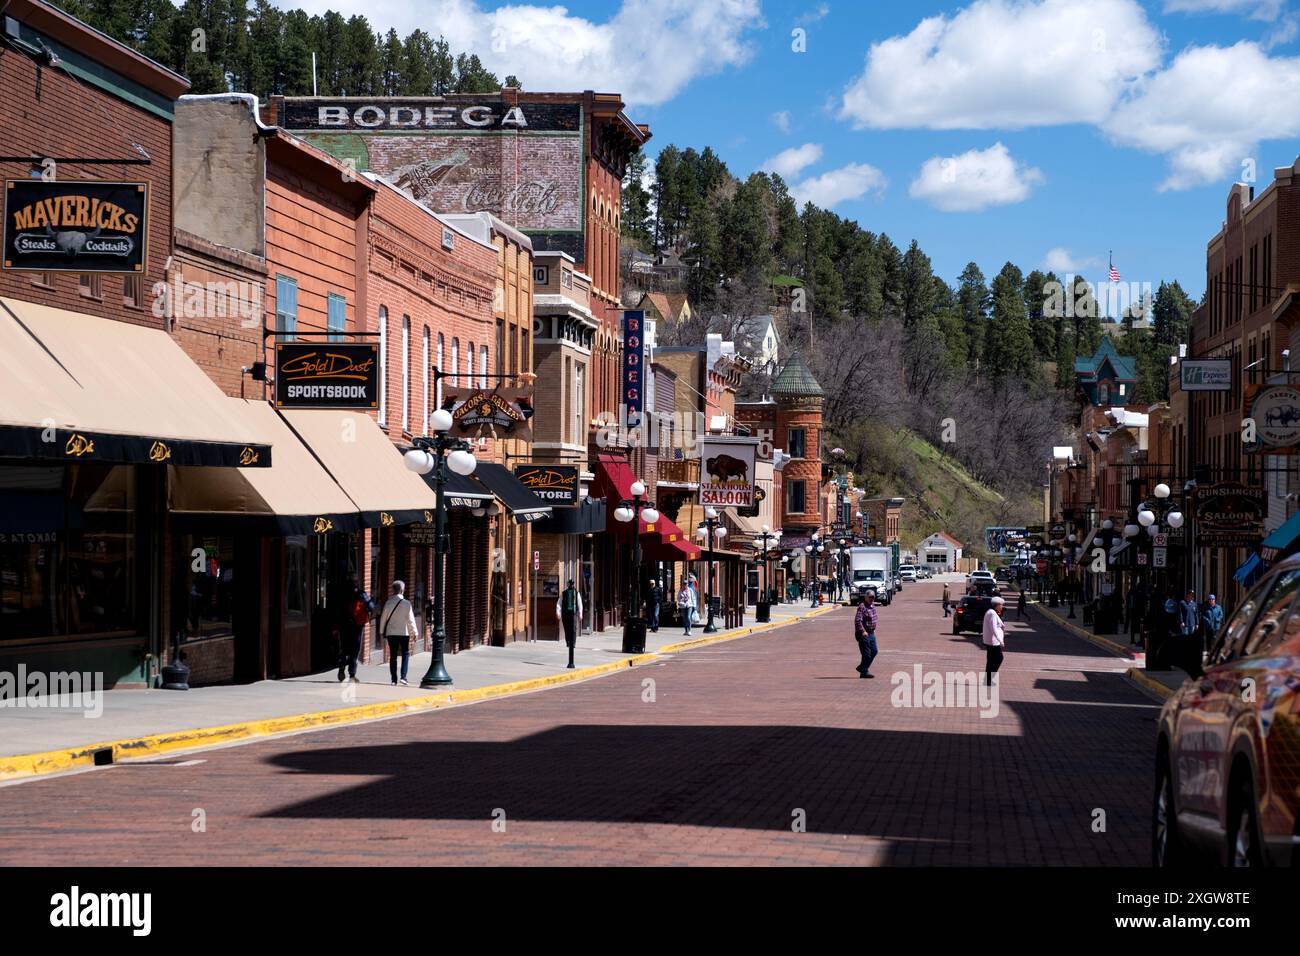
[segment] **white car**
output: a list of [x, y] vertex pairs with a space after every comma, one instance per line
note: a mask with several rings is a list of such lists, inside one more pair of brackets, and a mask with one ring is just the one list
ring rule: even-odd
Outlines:
[[900, 565], [898, 572], [902, 581], [915, 583], [917, 580], [916, 568], [911, 565]]

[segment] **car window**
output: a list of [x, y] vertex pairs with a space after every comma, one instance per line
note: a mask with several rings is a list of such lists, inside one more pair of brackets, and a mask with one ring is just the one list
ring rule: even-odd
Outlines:
[[1263, 596], [1269, 592], [1276, 580], [1276, 575], [1263, 581], [1251, 591], [1224, 627], [1220, 639], [1211, 652], [1209, 662], [1213, 664], [1220, 664], [1239, 656], [1239, 652], [1249, 633], [1250, 626], [1260, 606]]
[[1289, 622], [1295, 597], [1300, 588], [1300, 568], [1278, 574], [1274, 584], [1261, 604], [1261, 611], [1245, 642], [1241, 656], [1252, 656], [1267, 653], [1296, 631], [1296, 627]]

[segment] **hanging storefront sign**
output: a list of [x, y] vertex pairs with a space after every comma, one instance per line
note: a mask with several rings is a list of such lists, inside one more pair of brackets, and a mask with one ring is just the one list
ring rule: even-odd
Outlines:
[[514, 465], [514, 473], [519, 482], [540, 499], [551, 505], [569, 506], [577, 504], [579, 479], [578, 468], [574, 466], [531, 464]]
[[451, 412], [453, 421], [451, 434], [466, 438], [490, 437], [531, 439], [531, 419], [534, 413], [531, 389], [506, 388], [484, 389], [459, 389], [444, 387], [444, 407]]
[[758, 440], [753, 438], [717, 437], [702, 437], [696, 442], [700, 458], [699, 503], [706, 506], [744, 508], [752, 507], [755, 499], [755, 469]]
[[1183, 359], [1180, 363], [1180, 386], [1183, 391], [1228, 391], [1231, 387], [1231, 359]]
[[276, 405], [283, 408], [377, 408], [379, 387], [378, 370], [378, 346], [374, 343], [281, 343], [276, 344]]
[[1265, 490], [1261, 487], [1249, 487], [1236, 481], [1224, 481], [1195, 488], [1193, 496], [1193, 511], [1196, 530], [1196, 543], [1202, 547], [1256, 546], [1262, 535], [1266, 504]]
[[644, 407], [644, 340], [643, 333], [645, 312], [640, 310], [630, 310], [623, 313], [623, 368], [621, 402], [626, 408], [626, 421], [631, 428], [639, 425]]
[[1247, 421], [1244, 425], [1242, 447], [1249, 452], [1265, 452], [1269, 454], [1300, 454], [1300, 387], [1289, 385], [1248, 385], [1244, 390], [1244, 406], [1247, 411]]
[[134, 183], [24, 179], [5, 182], [2, 268], [21, 271], [142, 274], [147, 260], [148, 210], [148, 184]]

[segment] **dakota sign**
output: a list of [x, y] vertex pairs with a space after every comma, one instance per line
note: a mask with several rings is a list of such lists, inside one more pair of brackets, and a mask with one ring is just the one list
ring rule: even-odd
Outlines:
[[514, 466], [514, 475], [523, 485], [544, 502], [555, 505], [572, 505], [577, 504], [579, 476], [577, 466], [523, 464]]
[[458, 213], [490, 212], [531, 236], [544, 237], [544, 248], [561, 250], [581, 260], [585, 213], [582, 110], [578, 103], [503, 102], [499, 96], [457, 97], [452, 100], [440, 98], [284, 98], [280, 124], [359, 170], [374, 172], [439, 212]]
[[444, 407], [451, 411], [453, 422], [452, 433], [461, 437], [496, 437], [531, 438], [530, 420], [533, 414], [531, 391], [518, 389], [444, 389]]
[[373, 343], [281, 343], [276, 344], [276, 403], [278, 407], [301, 408], [359, 408], [372, 409], [378, 407], [378, 346]]
[[1275, 385], [1263, 386], [1256, 385], [1245, 388], [1244, 400], [1250, 425], [1254, 427], [1255, 442], [1242, 442], [1247, 451], [1265, 450], [1273, 454], [1294, 452], [1300, 443], [1300, 388], [1289, 385]]
[[141, 183], [30, 180], [7, 180], [5, 187], [2, 268], [23, 271], [70, 271], [82, 273], [142, 273], [147, 255], [148, 185]]
[[711, 437], [698, 439], [700, 461], [699, 503], [706, 506], [748, 508], [755, 503], [755, 484], [754, 477], [758, 440], [751, 438], [732, 438]]
[[1252, 546], [1257, 543], [1262, 534], [1263, 521], [1266, 509], [1265, 490], [1261, 487], [1248, 487], [1240, 482], [1224, 481], [1210, 485], [1199, 486], [1194, 490], [1193, 507], [1197, 544], [1210, 547]]

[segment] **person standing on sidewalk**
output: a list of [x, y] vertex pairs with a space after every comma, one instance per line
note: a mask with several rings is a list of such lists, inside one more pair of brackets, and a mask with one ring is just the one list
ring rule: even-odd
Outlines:
[[951, 591], [949, 583], [945, 582], [943, 587], [942, 598], [944, 617], [949, 618], [951, 611]]
[[1027, 599], [1024, 590], [1019, 591], [1017, 606], [1017, 620], [1024, 620], [1028, 618]]
[[357, 669], [364, 629], [375, 609], [371, 597], [360, 589], [356, 578], [352, 576], [339, 604], [339, 618], [335, 634], [339, 642], [338, 682], [343, 682], [347, 676], [352, 682], [357, 682]]
[[[392, 583], [392, 594], [385, 604], [380, 617], [380, 631], [388, 645], [390, 674], [392, 685], [407, 685], [410, 645], [410, 639], [420, 637], [413, 605], [404, 595], [404, 581], [397, 580]], [[400, 679], [398, 669], [397, 658], [400, 653], [401, 659]]]
[[652, 582], [648, 597], [650, 632], [657, 632], [659, 627], [660, 611], [663, 598], [663, 588], [657, 579]]
[[986, 651], [986, 686], [992, 686], [993, 678], [1003, 663], [1004, 627], [1002, 617], [1005, 605], [1004, 599], [999, 596], [992, 597], [991, 606], [983, 618], [982, 641]]
[[1204, 635], [1204, 650], [1207, 654], [1213, 647], [1223, 620], [1223, 607], [1217, 604], [1216, 595], [1209, 594], [1205, 605], [1201, 611], [1201, 622]]
[[569, 579], [566, 588], [557, 599], [556, 608], [556, 617], [562, 626], [565, 640], [568, 650], [568, 669], [575, 668], [574, 657], [578, 622], [583, 618], [583, 606], [581, 596], [576, 587], [573, 579]]
[[1186, 593], [1184, 600], [1178, 603], [1179, 641], [1176, 658], [1189, 675], [1198, 672], [1201, 659], [1201, 641], [1199, 636], [1200, 620], [1200, 609], [1195, 599], [1195, 592], [1189, 589]]
[[685, 636], [690, 637], [693, 616], [697, 606], [695, 593], [689, 582], [683, 582], [677, 596], [677, 606], [683, 622]]
[[875, 635], [878, 619], [878, 613], [874, 605], [875, 593], [868, 589], [864, 595], [855, 615], [855, 637], [860, 653], [860, 662], [856, 669], [862, 679], [875, 678], [869, 671], [871, 664], [878, 652]]

